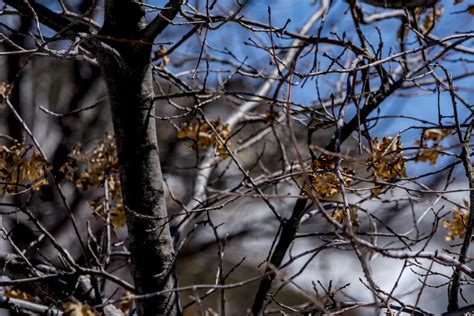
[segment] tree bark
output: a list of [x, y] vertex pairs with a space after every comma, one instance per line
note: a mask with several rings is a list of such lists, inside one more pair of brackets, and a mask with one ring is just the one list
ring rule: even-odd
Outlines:
[[[149, 61], [151, 46], [140, 39], [141, 33], [145, 26], [143, 10], [138, 3], [122, 0], [106, 5], [105, 22], [100, 34], [111, 40], [103, 40], [118, 52], [118, 56], [114, 54], [100, 60], [102, 71], [107, 85], [118, 152], [123, 197], [126, 213], [133, 274], [137, 294], [148, 294], [164, 290], [171, 290], [175, 287], [174, 280], [171, 276], [175, 256], [168, 222], [156, 133], [155, 120], [150, 114], [154, 114], [154, 99], [152, 75]], [[137, 301], [138, 315], [179, 315], [177, 293], [170, 291], [165, 294], [157, 295], [147, 299]]]
[[[171, 236], [167, 222], [167, 211], [164, 198], [162, 177], [156, 136], [155, 121], [149, 114], [154, 112], [151, 72], [147, 64], [140, 74], [125, 66], [125, 69], [109, 68], [104, 64], [104, 74], [107, 84], [111, 106], [121, 174], [122, 192], [126, 209], [128, 231], [133, 273], [137, 293], [144, 294], [174, 288], [174, 282], [170, 275], [174, 258], [174, 253]], [[169, 293], [138, 302], [139, 315], [174, 315], [178, 313], [175, 302], [177, 298], [174, 292]]]

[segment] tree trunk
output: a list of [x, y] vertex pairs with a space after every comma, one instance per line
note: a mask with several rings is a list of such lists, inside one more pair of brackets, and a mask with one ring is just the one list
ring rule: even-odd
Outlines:
[[[150, 63], [150, 55], [151, 45], [142, 44], [139, 39], [144, 26], [143, 11], [137, 2], [121, 1], [113, 1], [113, 7], [106, 7], [105, 23], [100, 33], [111, 40], [103, 40], [116, 50], [117, 54], [108, 55], [100, 60], [102, 71], [107, 85], [118, 152], [123, 196], [127, 221], [133, 275], [137, 294], [147, 294], [165, 290], [172, 290], [176, 285], [171, 275], [175, 255], [168, 223], [156, 133], [155, 120], [150, 114], [154, 114], [153, 85]], [[137, 301], [138, 315], [179, 315], [177, 293], [170, 291], [164, 294]]]
[[[154, 112], [151, 72], [148, 65], [141, 74], [133, 74], [125, 69], [115, 69], [108, 71], [104, 66], [104, 73], [108, 88], [121, 173], [122, 191], [126, 210], [128, 231], [133, 273], [137, 294], [143, 294], [172, 289], [175, 281], [170, 277], [174, 256], [173, 246], [167, 219], [167, 212], [165, 203], [161, 170], [158, 154], [158, 149], [156, 136], [155, 121], [149, 114]], [[173, 291], [138, 303], [139, 315], [176, 315], [177, 311], [175, 302], [177, 298]]]

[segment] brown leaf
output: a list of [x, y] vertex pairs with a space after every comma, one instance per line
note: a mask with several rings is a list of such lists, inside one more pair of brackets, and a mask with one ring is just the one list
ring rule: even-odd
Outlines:
[[400, 177], [406, 177], [406, 160], [403, 155], [402, 147], [400, 137], [383, 137], [381, 143], [378, 138], [374, 138], [374, 150], [369, 157], [368, 162], [371, 170], [375, 179], [381, 179], [385, 181], [392, 181]]

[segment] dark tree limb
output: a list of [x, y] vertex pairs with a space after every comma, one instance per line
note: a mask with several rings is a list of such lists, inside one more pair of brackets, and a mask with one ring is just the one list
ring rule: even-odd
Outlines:
[[[291, 215], [290, 218], [283, 221], [280, 235], [277, 244], [269, 262], [275, 267], [280, 267], [283, 259], [294, 239], [298, 230], [300, 220], [304, 213], [308, 199], [306, 198], [300, 198], [296, 202]], [[267, 294], [271, 287], [273, 281], [276, 275], [270, 265], [265, 269], [266, 277], [261, 281], [252, 306], [252, 311], [253, 315], [258, 315], [266, 299]]]
[[7, 309], [15, 313], [19, 313], [28, 315], [32, 313], [37, 315], [58, 316], [65, 314], [61, 311], [47, 306], [26, 301], [14, 298], [7, 297], [3, 296], [0, 296], [0, 307]]
[[[449, 87], [457, 132], [459, 140], [462, 145], [462, 150], [460, 156], [468, 182], [470, 191], [469, 202], [470, 203], [468, 217], [466, 220], [466, 228], [464, 237], [459, 254], [459, 259], [460, 264], [465, 264], [468, 251], [473, 238], [474, 224], [474, 170], [471, 159], [471, 151], [470, 144], [471, 134], [474, 122], [472, 119], [464, 137], [462, 135], [458, 114], [456, 100], [454, 93], [454, 88], [452, 80], [446, 69], [442, 68], [445, 72]], [[448, 312], [452, 312], [459, 309], [458, 297], [461, 284], [461, 279], [462, 273], [459, 267], [456, 267], [453, 273], [452, 280], [449, 288], [448, 299]]]
[[143, 40], [148, 41], [153, 41], [157, 36], [163, 32], [163, 31], [171, 22], [178, 13], [182, 2], [181, 0], [170, 0], [165, 6], [165, 8], [160, 12], [158, 14], [146, 27], [143, 31]]
[[408, 8], [413, 8], [426, 6], [430, 6], [434, 5], [437, 1], [438, 0], [396, 0], [398, 1], [390, 0], [362, 0], [365, 2], [372, 5], [380, 7], [389, 8], [396, 8], [400, 9], [405, 7]]
[[74, 38], [79, 33], [90, 33], [89, 26], [84, 24], [81, 22], [74, 22], [67, 18], [57, 13], [38, 3], [32, 1], [14, 0], [4, 0], [5, 3], [13, 7], [22, 14], [32, 18], [36, 16], [41, 23], [54, 30], [64, 37]]
[[[180, 315], [177, 293], [173, 289], [177, 286], [171, 275], [175, 258], [164, 195], [164, 187], [159, 158], [154, 113], [154, 97], [152, 75], [149, 60], [153, 38], [142, 38], [145, 28], [144, 11], [140, 3], [133, 1], [107, 1], [104, 25], [99, 34], [104, 37], [104, 41], [117, 53], [109, 55], [105, 54], [98, 57], [107, 86], [112, 115], [120, 168], [120, 176], [126, 215], [133, 276], [137, 294], [148, 294], [164, 291], [161, 294], [137, 301], [137, 310], [139, 315]], [[168, 18], [174, 18], [174, 14]]]

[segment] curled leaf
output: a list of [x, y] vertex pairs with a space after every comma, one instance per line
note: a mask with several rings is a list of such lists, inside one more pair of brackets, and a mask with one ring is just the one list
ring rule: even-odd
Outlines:
[[133, 296], [134, 296], [132, 292], [128, 291], [122, 296], [125, 298], [125, 299], [120, 302], [119, 307], [121, 311], [125, 313], [130, 310], [133, 306], [134, 301], [132, 300]]
[[431, 141], [439, 142], [451, 133], [449, 129], [427, 129], [423, 132], [422, 137], [424, 141], [428, 141], [433, 140]]

